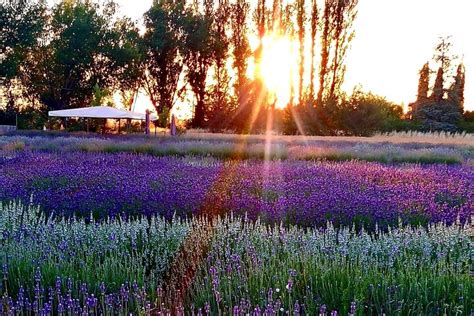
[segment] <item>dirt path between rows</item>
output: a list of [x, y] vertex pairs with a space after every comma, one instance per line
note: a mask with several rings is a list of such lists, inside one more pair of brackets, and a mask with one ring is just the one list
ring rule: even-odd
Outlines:
[[235, 178], [238, 177], [237, 171], [240, 161], [233, 161], [223, 167], [221, 173], [218, 178], [211, 187], [205, 196], [203, 205], [195, 216], [200, 219], [194, 221], [191, 230], [180, 247], [176, 256], [171, 265], [165, 278], [162, 307], [169, 308], [172, 315], [184, 314], [184, 301], [196, 274], [206, 259], [211, 246], [213, 237], [215, 232], [213, 221], [216, 217], [224, 215], [226, 211], [225, 206], [229, 197], [227, 193], [232, 185]]

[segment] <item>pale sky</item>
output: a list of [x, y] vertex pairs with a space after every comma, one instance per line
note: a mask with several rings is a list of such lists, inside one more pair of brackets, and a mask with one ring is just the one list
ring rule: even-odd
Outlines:
[[355, 25], [357, 33], [347, 60], [348, 69], [346, 77], [345, 88], [350, 90], [355, 84], [361, 84], [366, 89], [385, 96], [392, 101], [408, 103], [414, 101], [416, 95], [419, 76], [418, 72], [424, 63], [433, 57], [433, 48], [437, 42], [439, 36], [452, 35], [453, 52], [463, 58], [466, 68], [465, 107], [474, 111], [474, 20], [472, 16], [474, 9], [474, 1], [464, 0], [359, 0], [359, 15]]
[[[391, 101], [407, 104], [415, 100], [418, 80], [418, 71], [426, 61], [431, 60], [433, 53], [433, 48], [438, 41], [438, 37], [452, 35], [453, 51], [463, 58], [467, 75], [465, 94], [465, 107], [474, 111], [474, 79], [471, 81], [471, 70], [474, 66], [474, 20], [472, 16], [474, 9], [474, 1], [468, 0], [359, 0], [359, 14], [355, 24], [356, 36], [347, 57], [347, 71], [344, 89], [350, 92], [355, 85], [361, 84], [363, 89], [385, 96]], [[115, 0], [121, 5], [121, 12], [138, 21], [150, 6], [153, 0]], [[147, 98], [141, 97], [138, 103], [145, 103]]]

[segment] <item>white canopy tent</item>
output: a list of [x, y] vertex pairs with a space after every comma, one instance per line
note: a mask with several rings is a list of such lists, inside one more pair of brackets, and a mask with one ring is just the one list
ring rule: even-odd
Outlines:
[[[72, 118], [82, 118], [87, 119], [87, 132], [89, 129], [89, 124], [88, 119], [114, 119], [119, 120], [119, 133], [120, 131], [120, 120], [124, 119], [127, 120], [137, 120], [146, 121], [146, 114], [119, 109], [107, 106], [90, 106], [92, 107], [87, 107], [71, 109], [54, 111], [48, 111], [48, 117]], [[158, 116], [154, 114], [149, 114], [149, 121], [154, 121], [158, 120]]]
[[[121, 119], [142, 120], [146, 120], [146, 114], [124, 110], [106, 106], [92, 106], [90, 107], [78, 108], [72, 109], [53, 111], [48, 112], [49, 117], [61, 117], [65, 118], [69, 117], [86, 118], [109, 119]], [[158, 119], [157, 115], [153, 114], [150, 114], [150, 120], [154, 121]]]

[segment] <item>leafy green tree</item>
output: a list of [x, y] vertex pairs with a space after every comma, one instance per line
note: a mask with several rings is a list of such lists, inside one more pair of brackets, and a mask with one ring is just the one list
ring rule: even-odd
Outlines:
[[366, 93], [356, 89], [348, 100], [343, 102], [343, 106], [339, 109], [340, 128], [348, 135], [369, 136], [378, 131], [389, 131], [400, 122], [403, 114], [402, 107], [386, 100], [386, 98], [370, 93]]
[[327, 88], [327, 78], [329, 71], [329, 63], [331, 44], [331, 38], [333, 30], [333, 25], [332, 21], [333, 17], [333, 13], [335, 9], [335, 1], [329, 0], [325, 0], [322, 18], [322, 25], [321, 44], [320, 53], [319, 76], [319, 88], [317, 98], [317, 105], [322, 104], [324, 97], [324, 93]]
[[93, 89], [93, 97], [90, 104], [92, 106], [103, 106], [105, 105], [110, 106], [112, 105], [111, 98], [112, 94], [110, 90], [106, 88], [105, 89], [101, 89], [98, 84], [96, 84]]
[[232, 128], [238, 131], [243, 131], [245, 128], [250, 117], [252, 109], [251, 106], [250, 81], [247, 75], [248, 64], [248, 60], [252, 53], [248, 39], [249, 27], [250, 3], [246, 0], [236, 0], [231, 6], [231, 35], [232, 61], [232, 65], [236, 73], [233, 87], [236, 100], [236, 112], [231, 119]]
[[355, 33], [352, 27], [357, 15], [358, 0], [338, 0], [334, 11], [333, 12], [333, 23], [334, 31], [332, 37], [334, 48], [334, 55], [333, 53], [331, 72], [332, 76], [329, 91], [329, 98], [332, 99], [336, 98], [342, 84], [343, 83], [346, 70], [345, 59], [347, 52], [354, 37]]
[[39, 44], [38, 40], [44, 29], [46, 21], [46, 7], [43, 1], [37, 3], [24, 0], [16, 1], [0, 1], [0, 77], [9, 80], [15, 78], [18, 74], [19, 69], [27, 55], [35, 47]]
[[321, 50], [319, 78], [318, 104], [323, 104], [325, 99], [335, 99], [335, 102], [329, 100], [329, 103], [337, 103], [338, 94], [341, 90], [340, 88], [344, 80], [346, 69], [345, 60], [350, 44], [354, 37], [355, 33], [353, 27], [354, 22], [357, 16], [358, 0], [325, 0], [322, 18]]
[[208, 72], [215, 59], [215, 54], [216, 36], [213, 28], [214, 18], [213, 2], [204, 0], [204, 13], [196, 7], [188, 13], [188, 17], [184, 26], [185, 34], [185, 42], [183, 48], [183, 55], [185, 56], [186, 72], [186, 78], [193, 92], [196, 102], [192, 124], [193, 127], [204, 127], [206, 118], [207, 107], [206, 100], [208, 96], [207, 84]]
[[311, 99], [315, 99], [315, 90], [314, 86], [315, 74], [315, 58], [316, 46], [317, 34], [319, 22], [319, 10], [317, 0], [311, 0], [311, 15], [310, 19], [311, 31], [311, 37], [310, 60], [310, 79], [309, 94]]
[[251, 51], [247, 35], [249, 31], [248, 24], [248, 17], [250, 10], [250, 4], [245, 0], [236, 0], [236, 2], [231, 5], [231, 43], [233, 50], [233, 64], [236, 74], [235, 84], [234, 88], [236, 92], [239, 105], [241, 104], [244, 98], [244, 91], [248, 81], [247, 75], [248, 59], [251, 55]]
[[220, 131], [230, 127], [232, 115], [234, 114], [236, 101], [232, 97], [231, 92], [230, 77], [228, 71], [227, 62], [230, 56], [230, 52], [231, 40], [230, 35], [227, 31], [231, 24], [231, 15], [232, 9], [228, 0], [219, 0], [217, 8], [214, 16], [215, 22], [213, 23], [214, 45], [214, 81], [211, 87], [211, 92], [209, 95], [209, 104], [207, 114], [207, 127], [214, 131]]
[[22, 80], [29, 93], [37, 97], [50, 110], [87, 106], [92, 100], [95, 86], [112, 89], [118, 87], [125, 69], [128, 69], [131, 62], [123, 47], [129, 44], [120, 34], [121, 30], [116, 26], [115, 12], [116, 6], [114, 2], [108, 2], [102, 6], [92, 2], [72, 1], [64, 1], [55, 6], [52, 10], [48, 25], [48, 36], [40, 47], [33, 52], [25, 65]]
[[418, 119], [422, 124], [422, 129], [426, 131], [438, 131], [440, 130], [450, 132], [454, 132], [458, 131], [458, 125], [462, 119], [462, 115], [457, 105], [447, 100], [441, 100], [440, 102], [436, 102], [432, 101], [424, 105], [419, 114]]
[[114, 24], [114, 32], [111, 32], [111, 38], [113, 43], [111, 51], [111, 59], [115, 64], [117, 72], [115, 77], [116, 81], [113, 86], [113, 90], [118, 90], [122, 99], [123, 104], [130, 110], [134, 100], [134, 98], [143, 84], [144, 73], [143, 68], [145, 55], [144, 50], [143, 40], [136, 25], [128, 18], [121, 18]]
[[429, 102], [429, 95], [428, 97], [429, 89], [430, 73], [429, 62], [426, 62], [423, 66], [419, 73], [420, 77], [419, 78], [418, 87], [417, 98], [415, 102], [409, 104], [410, 111], [409, 114], [412, 118], [417, 119], [419, 115], [419, 112], [422, 107]]
[[144, 87], [157, 113], [161, 114], [166, 110], [172, 109], [180, 94], [185, 89], [178, 89], [178, 87], [183, 69], [183, 57], [181, 53], [184, 43], [184, 21], [187, 14], [185, 10], [185, 1], [161, 0], [156, 0], [144, 16], [146, 29], [143, 42], [145, 55], [144, 62], [146, 71], [144, 78]]
[[35, 2], [21, 0], [17, 1], [0, 1], [0, 108], [2, 118], [0, 120], [10, 125], [15, 123], [15, 118], [19, 111], [19, 107], [25, 103], [25, 87], [19, 79], [21, 70], [25, 65], [25, 61], [34, 49], [40, 44], [39, 40], [45, 29], [46, 17], [46, 6], [43, 1]]
[[448, 38], [441, 38], [439, 43], [435, 47], [434, 61], [439, 63], [439, 66], [431, 95], [427, 97], [429, 86], [429, 67], [427, 62], [420, 72], [417, 101], [410, 105], [412, 109], [412, 118], [421, 124], [420, 128], [423, 130], [442, 130], [452, 132], [457, 131], [462, 119], [464, 96], [465, 72], [464, 67], [461, 63], [457, 68], [457, 72], [449, 89], [445, 89], [448, 79], [447, 75], [453, 73], [452, 61], [457, 58], [450, 53], [452, 44]]

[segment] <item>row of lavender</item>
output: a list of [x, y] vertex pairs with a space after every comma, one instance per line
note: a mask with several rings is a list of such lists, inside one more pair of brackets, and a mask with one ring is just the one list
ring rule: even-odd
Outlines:
[[437, 138], [440, 144], [408, 142], [396, 143], [392, 137], [364, 139], [346, 138], [321, 138], [315, 141], [308, 138], [281, 138], [274, 136], [268, 139], [248, 136], [244, 138], [232, 137], [214, 138], [210, 135], [200, 138], [181, 138], [177, 139], [165, 137], [155, 138], [131, 137], [109, 138], [66, 136], [59, 137], [31, 136], [0, 136], [0, 150], [7, 151], [32, 151], [69, 153], [74, 152], [141, 153], [156, 156], [194, 156], [205, 157], [210, 156], [222, 159], [248, 158], [261, 160], [268, 159], [349, 161], [355, 159], [365, 161], [375, 161], [383, 163], [421, 163], [425, 164], [436, 163], [459, 164], [474, 165], [474, 142], [470, 142], [471, 137], [460, 138], [452, 137], [449, 144], [445, 138]]
[[27, 201], [31, 199], [48, 213], [70, 216], [77, 215], [103, 218], [120, 214], [133, 215], [149, 215], [158, 214], [168, 219], [174, 215], [187, 216], [201, 212], [206, 201], [218, 198], [223, 202], [219, 205], [223, 213], [229, 212], [255, 219], [259, 218], [268, 223], [284, 223], [308, 226], [321, 226], [330, 221], [337, 225], [356, 225], [370, 228], [401, 222], [415, 224], [443, 221], [452, 223], [459, 217], [462, 222], [470, 220], [474, 209], [474, 173], [471, 166], [424, 165], [384, 165], [376, 163], [352, 162], [337, 163], [327, 162], [280, 161], [263, 162], [253, 161], [228, 162], [207, 158], [154, 157], [145, 155], [89, 153], [69, 153], [64, 155], [55, 153], [4, 152], [0, 157], [0, 201], [18, 200]]
[[[227, 315], [383, 315], [444, 315], [448, 314], [467, 315], [474, 313], [474, 285], [470, 271], [472, 265], [474, 244], [469, 227], [456, 223], [452, 225], [433, 224], [425, 228], [400, 227], [385, 232], [377, 231], [373, 234], [345, 229], [336, 230], [331, 224], [324, 229], [306, 229], [278, 226], [272, 228], [260, 223], [229, 218], [215, 219], [212, 224], [195, 219], [187, 221], [175, 219], [169, 222], [157, 217], [130, 220], [114, 219], [98, 222], [93, 220], [48, 218], [35, 207], [12, 204], [0, 205], [1, 256], [2, 278], [0, 289], [0, 314], [5, 315], [127, 315], [131, 313], [146, 315], [168, 314]], [[170, 270], [182, 275], [187, 272], [169, 268], [185, 243], [209, 248], [182, 300], [174, 306], [164, 299], [169, 291]], [[203, 237], [191, 233], [193, 228], [207, 226], [209, 245], [203, 245]]]

